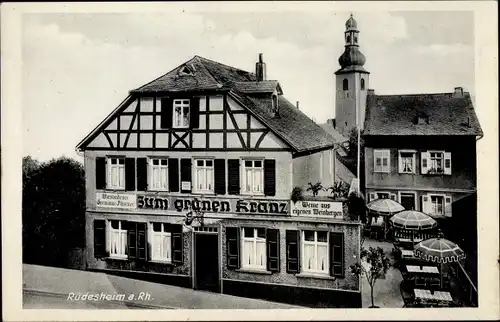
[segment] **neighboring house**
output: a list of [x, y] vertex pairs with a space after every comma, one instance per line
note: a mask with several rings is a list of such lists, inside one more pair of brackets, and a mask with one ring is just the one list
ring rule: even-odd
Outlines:
[[286, 99], [278, 81], [266, 79], [265, 66], [261, 54], [254, 74], [197, 56], [157, 79], [135, 90], [76, 147], [84, 152], [86, 176], [86, 220], [87, 242], [86, 260], [88, 268], [150, 279], [172, 284], [217, 292], [318, 306], [358, 307], [362, 304], [358, 278], [349, 273], [349, 266], [356, 262], [360, 251], [360, 222], [345, 219], [338, 202], [291, 203], [290, 198], [294, 187], [307, 188], [307, 183], [320, 180], [326, 187], [334, 182], [332, 158], [335, 140]]
[[476, 193], [476, 155], [476, 142], [483, 134], [476, 116], [469, 93], [463, 91], [462, 87], [457, 87], [454, 92], [437, 94], [393, 95], [380, 95], [370, 94], [368, 98], [364, 133], [365, 147], [365, 181], [366, 195], [369, 201], [378, 198], [390, 198], [398, 201], [407, 209], [414, 209], [439, 217], [452, 217], [452, 204], [462, 198]]

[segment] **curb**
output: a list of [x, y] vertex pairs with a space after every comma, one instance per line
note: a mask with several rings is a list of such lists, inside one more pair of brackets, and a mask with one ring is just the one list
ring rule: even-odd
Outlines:
[[[180, 309], [177, 307], [172, 307], [156, 305], [151, 305], [127, 301], [110, 300], [106, 302], [117, 304], [123, 304], [129, 307], [147, 309]], [[22, 293], [27, 293], [35, 295], [49, 296], [53, 297], [62, 298], [66, 299], [68, 294], [66, 293], [60, 293], [42, 290], [32, 289], [28, 289], [24, 288]]]

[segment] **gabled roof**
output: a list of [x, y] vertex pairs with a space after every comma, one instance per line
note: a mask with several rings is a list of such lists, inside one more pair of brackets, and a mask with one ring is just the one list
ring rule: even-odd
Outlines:
[[[462, 97], [455, 97], [453, 93], [401, 95], [368, 95], [364, 135], [467, 135], [478, 136], [483, 134], [472, 103], [469, 93], [465, 92]], [[420, 123], [416, 120], [420, 117], [425, 118], [427, 122]]]
[[[158, 78], [132, 91], [132, 93], [145, 93], [168, 92], [195, 91], [217, 90], [227, 88], [238, 82], [255, 82], [256, 78], [254, 74], [229, 66], [198, 56], [194, 56], [193, 58]], [[187, 76], [179, 72], [186, 67], [193, 72]]]
[[249, 109], [249, 111], [298, 152], [303, 152], [313, 150], [325, 149], [334, 146], [335, 140], [318, 125], [286, 99], [282, 96], [278, 96], [278, 101], [279, 115], [275, 117], [272, 112], [270, 99], [242, 93], [232, 89], [229, 95]]

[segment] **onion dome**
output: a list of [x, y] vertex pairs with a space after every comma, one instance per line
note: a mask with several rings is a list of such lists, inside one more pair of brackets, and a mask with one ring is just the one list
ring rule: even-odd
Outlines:
[[350, 66], [362, 66], [365, 64], [366, 60], [365, 56], [359, 51], [357, 46], [346, 46], [345, 49], [344, 53], [339, 57], [338, 61], [341, 67], [344, 68]]
[[353, 18], [353, 14], [351, 13], [350, 17], [346, 22], [345, 27], [346, 25], [346, 31], [355, 30], [357, 30], [357, 23], [355, 19]]

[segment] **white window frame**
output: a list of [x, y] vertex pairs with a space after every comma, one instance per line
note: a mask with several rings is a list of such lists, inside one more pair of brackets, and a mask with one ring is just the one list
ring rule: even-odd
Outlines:
[[[390, 151], [389, 149], [374, 149], [373, 152], [374, 169], [374, 173], [390, 173], [391, 168]], [[381, 159], [381, 165], [377, 167], [377, 159]], [[387, 159], [387, 165], [384, 167], [383, 163], [384, 159]]]
[[[262, 227], [241, 227], [241, 255], [242, 253], [241, 262], [241, 267], [244, 269], [267, 270], [267, 242], [265, 237], [258, 237], [258, 229], [266, 229]], [[250, 264], [245, 261], [248, 255], [245, 249], [245, 243], [253, 243], [253, 254], [250, 254], [253, 259], [253, 263]], [[260, 244], [264, 244], [264, 252], [261, 263], [257, 265], [257, 246]], [[249, 229], [253, 230], [253, 237], [245, 237], [245, 230]]]
[[[320, 230], [302, 230], [301, 233], [301, 265], [301, 272], [306, 273], [324, 275], [330, 275], [330, 250], [329, 239], [330, 237], [328, 231]], [[322, 246], [326, 247], [326, 261], [324, 270], [306, 268], [306, 264], [305, 251], [304, 249], [306, 245], [313, 245], [314, 247], [315, 257], [317, 261], [316, 265], [318, 268], [319, 264], [318, 251], [318, 246]], [[305, 241], [305, 231], [314, 231], [314, 241]], [[322, 242], [318, 241], [318, 232], [326, 233], [327, 238], [326, 242]]]
[[[165, 230], [165, 223], [161, 222], [150, 222], [148, 227], [149, 233], [148, 232], [149, 240], [151, 247], [151, 261], [170, 263], [172, 262], [172, 247], [171, 249], [172, 241], [172, 232]], [[160, 247], [160, 256], [157, 256], [155, 250], [156, 248], [155, 237], [160, 237], [161, 242]], [[169, 249], [169, 253], [168, 251], [169, 256], [161, 256], [165, 253], [164, 246], [164, 238], [168, 239], [167, 246]], [[154, 231], [154, 224], [160, 224], [161, 226], [160, 232]]]
[[[107, 223], [108, 232], [107, 237], [108, 243], [109, 257], [114, 258], [124, 259], [128, 258], [127, 251], [127, 240], [128, 236], [127, 235], [127, 231], [126, 227], [123, 227], [125, 221], [120, 220], [108, 220]], [[113, 243], [113, 240], [117, 234], [118, 236], [118, 248], [123, 248], [121, 250], [119, 249], [118, 252], [114, 252], [112, 247]], [[118, 221], [118, 229], [113, 228], [111, 222], [114, 221]]]
[[[106, 188], [112, 190], [125, 190], [125, 157], [117, 156], [111, 156], [106, 158]], [[112, 184], [112, 174], [115, 167], [118, 172], [118, 176], [119, 176], [117, 184]], [[113, 160], [116, 160], [116, 163], [113, 164]]]
[[[247, 158], [241, 160], [241, 167], [242, 189], [242, 194], [251, 195], [264, 195], [264, 158]], [[247, 189], [247, 170], [251, 171], [254, 176], [256, 172], [261, 172], [256, 174], [256, 175], [260, 176], [261, 187], [261, 191], [255, 190], [253, 188]], [[261, 167], [255, 167], [255, 161], [261, 162]], [[252, 162], [252, 166], [248, 169], [245, 163], [248, 162]]]
[[[441, 162], [442, 164], [441, 169], [443, 172], [444, 174], [445, 162], [445, 151], [426, 151], [429, 153], [428, 166], [429, 169], [437, 169], [437, 167], [434, 167], [434, 163], [432, 160], [434, 159], [430, 156], [433, 154], [440, 154], [441, 156]], [[436, 162], [437, 164], [437, 161]]]
[[[192, 168], [194, 172], [193, 174], [194, 178], [193, 179], [194, 183], [193, 192], [198, 193], [214, 193], [214, 158], [197, 158], [192, 160], [194, 164]], [[211, 182], [208, 182], [203, 185], [202, 188], [199, 188], [200, 183], [198, 177], [198, 173], [201, 169], [204, 173], [205, 180], [209, 172], [211, 171]], [[207, 161], [213, 162], [211, 166], [206, 165]], [[198, 165], [198, 161], [203, 161], [203, 165], [201, 166]]]
[[[190, 111], [190, 100], [188, 99], [174, 99], [172, 105], [173, 106], [172, 111], [173, 115], [172, 122], [172, 127], [175, 128], [188, 128], [190, 124]], [[186, 107], [188, 108], [188, 112], [187, 121], [185, 119], [185, 112], [184, 108]], [[180, 115], [178, 114], [176, 110], [179, 106], [180, 110]]]
[[[398, 152], [398, 156], [399, 170], [398, 168], [399, 173], [404, 174], [415, 174], [416, 172], [416, 151], [414, 150], [399, 150]], [[403, 159], [402, 154], [406, 154], [404, 153], [411, 154], [412, 154], [412, 170], [410, 171], [404, 171], [403, 166]]]
[[[398, 191], [398, 201], [401, 205], [401, 200], [402, 194], [412, 194], [414, 197], [415, 211], [419, 211], [418, 207], [418, 203], [417, 192], [415, 191]], [[407, 210], [409, 210], [408, 208]]]
[[[168, 161], [169, 162], [168, 158], [162, 157], [148, 157], [148, 191], [168, 191]], [[154, 175], [154, 171], [156, 167], [158, 171], [158, 179], [160, 182], [155, 184]], [[161, 180], [162, 180], [161, 175], [163, 169], [165, 176], [163, 186]], [[153, 165], [154, 161], [158, 161], [158, 165]], [[163, 162], [167, 163], [166, 165], [162, 164]]]
[[434, 206], [432, 201], [432, 197], [438, 197], [442, 198], [442, 211], [441, 213], [431, 212], [431, 214], [442, 216], [445, 216], [446, 210], [445, 212], [446, 198], [445, 200], [446, 196], [445, 194], [428, 194], [429, 201], [429, 210], [434, 210]]

